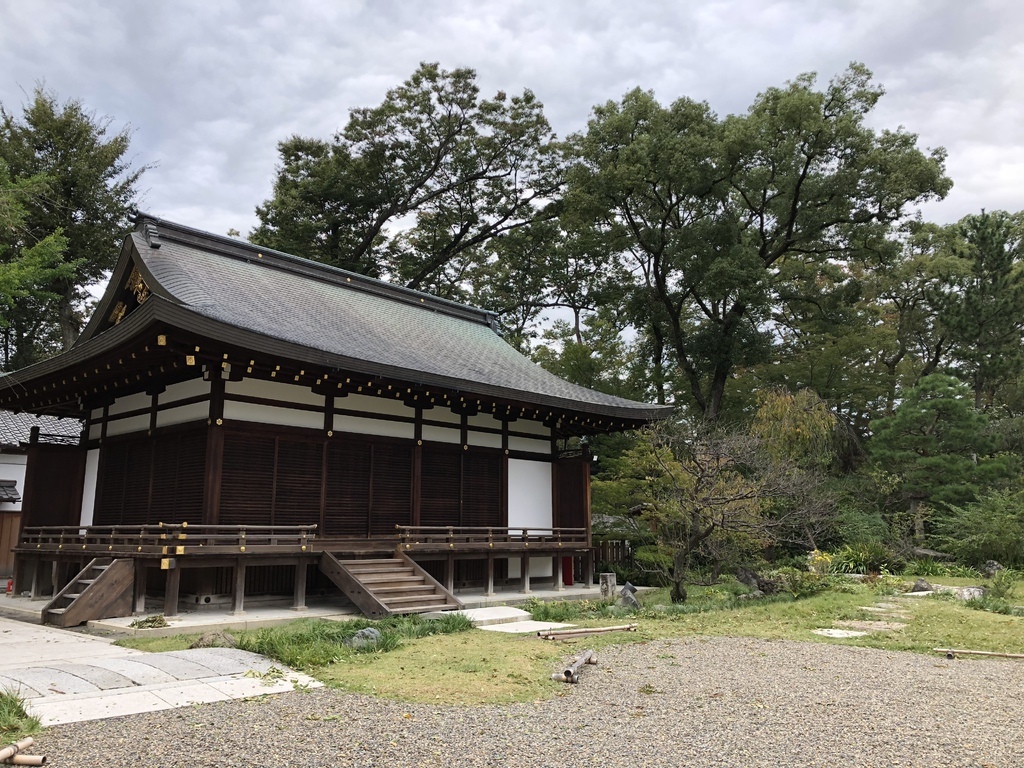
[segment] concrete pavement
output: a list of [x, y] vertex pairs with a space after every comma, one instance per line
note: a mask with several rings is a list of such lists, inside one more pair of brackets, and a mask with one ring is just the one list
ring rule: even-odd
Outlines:
[[46, 725], [66, 723], [169, 709], [194, 704], [242, 698], [322, 686], [319, 682], [254, 653], [228, 648], [198, 649], [164, 653], [148, 653], [117, 647], [108, 639], [0, 617], [0, 688], [18, 692], [25, 699], [28, 710]]

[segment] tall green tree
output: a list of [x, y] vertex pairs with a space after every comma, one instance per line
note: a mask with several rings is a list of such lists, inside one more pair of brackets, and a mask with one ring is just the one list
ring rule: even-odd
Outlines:
[[1024, 372], [1024, 231], [1024, 216], [1000, 211], [967, 216], [951, 229], [951, 263], [949, 281], [940, 298], [941, 322], [951, 340], [954, 369], [973, 389], [976, 409], [994, 406], [997, 388]]
[[869, 450], [875, 464], [894, 476], [895, 482], [892, 489], [898, 503], [908, 509], [914, 524], [914, 538], [920, 544], [925, 535], [925, 507], [965, 503], [974, 499], [978, 492], [1010, 476], [1019, 463], [1016, 458], [1006, 454], [993, 455], [994, 442], [988, 428], [988, 417], [973, 407], [972, 391], [965, 384], [948, 375], [934, 374], [923, 378], [909, 391], [891, 416], [877, 420], [873, 425], [874, 433]]
[[256, 208], [260, 224], [251, 234], [252, 241], [348, 269], [456, 298], [472, 298], [472, 287], [466, 289], [470, 272], [491, 259], [512, 258], [508, 250], [487, 250], [488, 242], [554, 216], [550, 201], [558, 196], [562, 181], [560, 148], [534, 94], [528, 90], [514, 97], [501, 92], [489, 99], [481, 98], [473, 69], [444, 70], [437, 63], [423, 63], [404, 84], [390, 90], [379, 106], [352, 110], [346, 126], [329, 141], [295, 136], [279, 144], [281, 160], [272, 198]]
[[[0, 104], [0, 157], [6, 165], [11, 179], [16, 183], [39, 178], [46, 182], [41, 192], [23, 201], [23, 215], [16, 239], [19, 247], [9, 250], [9, 256], [36, 245], [58, 232], [67, 240], [60, 266], [56, 265], [45, 291], [55, 297], [39, 306], [28, 326], [55, 326], [63, 349], [75, 341], [83, 323], [82, 309], [87, 287], [101, 279], [117, 259], [120, 239], [130, 226], [129, 219], [138, 195], [137, 184], [146, 166], [133, 168], [129, 157], [130, 129], [113, 130], [111, 118], [99, 118], [77, 99], [61, 103], [55, 94], [39, 86], [19, 116]], [[31, 362], [24, 353], [19, 362]]]
[[73, 266], [63, 260], [68, 241], [59, 229], [40, 239], [32, 238], [26, 228], [27, 207], [47, 190], [46, 180], [41, 175], [12, 181], [6, 162], [0, 159], [0, 339], [0, 369], [13, 370], [29, 362], [38, 354], [44, 354], [59, 350], [59, 341], [46, 325], [48, 313], [45, 308], [60, 298], [48, 289], [60, 280], [73, 277]]
[[864, 67], [855, 65], [822, 90], [816, 89], [814, 75], [801, 76], [783, 88], [772, 88], [760, 94], [746, 114], [718, 119], [705, 104], [683, 98], [663, 108], [648, 91], [634, 90], [620, 102], [596, 106], [586, 134], [576, 137], [566, 209], [591, 220], [635, 278], [626, 288], [639, 316], [664, 343], [684, 389], [680, 393], [706, 420], [718, 420], [729, 380], [740, 368], [766, 361], [772, 348], [771, 315], [788, 300], [781, 287], [816, 279], [816, 269], [826, 264], [856, 259], [883, 245], [891, 226], [905, 217], [911, 204], [945, 194], [951, 184], [944, 174], [944, 151], [921, 152], [915, 135], [901, 130], [877, 132], [865, 123], [882, 94]]

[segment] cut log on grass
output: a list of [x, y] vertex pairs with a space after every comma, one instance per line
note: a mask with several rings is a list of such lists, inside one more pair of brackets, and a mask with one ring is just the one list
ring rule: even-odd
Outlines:
[[560, 674], [554, 674], [551, 676], [553, 680], [558, 680], [569, 683], [578, 683], [580, 671], [586, 664], [597, 664], [597, 658], [593, 650], [586, 650], [567, 668]]
[[621, 625], [607, 627], [577, 628], [558, 630], [541, 630], [537, 632], [537, 636], [546, 639], [558, 639], [595, 634], [599, 634], [617, 631], [636, 631], [639, 625], [635, 624]]
[[35, 742], [33, 738], [29, 737], [9, 745], [0, 749], [0, 761], [6, 761], [20, 752], [31, 747]]
[[4, 764], [31, 766], [41, 766], [46, 765], [47, 759], [45, 756], [16, 754], [11, 757], [0, 761]]
[[1018, 659], [1024, 659], [1024, 654], [993, 652], [974, 650], [959, 649], [933, 648], [934, 652], [945, 654], [950, 659], [955, 658], [956, 655], [973, 655], [991, 657]]

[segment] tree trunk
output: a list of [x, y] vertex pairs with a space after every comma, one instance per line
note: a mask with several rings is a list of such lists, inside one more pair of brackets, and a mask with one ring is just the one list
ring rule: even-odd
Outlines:
[[917, 546], [923, 545], [925, 537], [924, 526], [924, 509], [918, 498], [910, 498], [910, 510], [914, 523], [914, 541]]
[[673, 603], [684, 603], [687, 598], [687, 591], [685, 585], [688, 569], [689, 552], [682, 550], [678, 550], [674, 553], [673, 560], [673, 565], [671, 578], [672, 582], [670, 593], [670, 598]]

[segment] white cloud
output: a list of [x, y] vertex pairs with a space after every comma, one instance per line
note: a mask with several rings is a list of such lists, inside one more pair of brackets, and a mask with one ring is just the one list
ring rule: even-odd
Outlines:
[[654, 90], [664, 103], [683, 95], [708, 101], [718, 114], [743, 111], [760, 91], [811, 70], [827, 81], [853, 60], [865, 62], [889, 91], [872, 118], [878, 128], [902, 125], [920, 135], [922, 146], [946, 146], [955, 187], [948, 200], [927, 206], [925, 215], [945, 222], [982, 208], [1024, 210], [1024, 188], [1017, 183], [1024, 161], [1024, 7], [1011, 0], [964, 3], [959, 0], [850, 0], [824, 3], [801, 0], [720, 0], [713, 2], [530, 0], [484, 3], [472, 0], [272, 2], [177, 0], [145, 5], [130, 0], [0, 0], [0, 103], [16, 110], [37, 81], [135, 129], [132, 148], [139, 161], [159, 164], [143, 178], [149, 211], [218, 233], [234, 227], [246, 232], [255, 222], [254, 207], [271, 193], [277, 142], [295, 133], [327, 137], [344, 124], [349, 108], [375, 104], [423, 60], [476, 68], [483, 92], [534, 90], [545, 103], [549, 118], [561, 136], [584, 127], [591, 108], [636, 86]]

